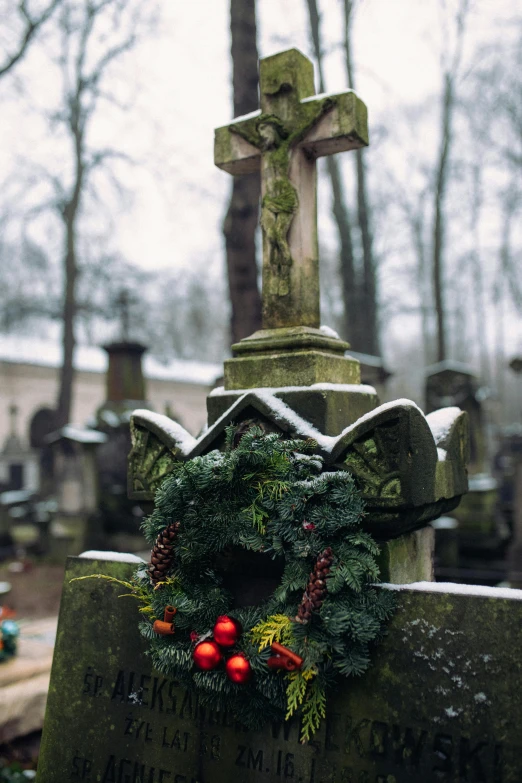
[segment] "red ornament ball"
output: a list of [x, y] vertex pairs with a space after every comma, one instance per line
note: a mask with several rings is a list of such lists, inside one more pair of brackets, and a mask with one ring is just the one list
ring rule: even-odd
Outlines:
[[243, 654], [236, 654], [227, 660], [226, 665], [226, 672], [229, 679], [233, 682], [240, 684], [244, 684], [249, 681], [252, 675], [252, 669], [250, 664]]
[[226, 615], [224, 615], [217, 618], [213, 631], [214, 640], [222, 647], [228, 648], [234, 646], [240, 637], [242, 632], [242, 627], [238, 621]]
[[193, 659], [197, 667], [203, 670], [208, 671], [214, 669], [219, 663], [222, 657], [221, 651], [218, 645], [213, 641], [203, 641], [196, 646], [193, 653]]

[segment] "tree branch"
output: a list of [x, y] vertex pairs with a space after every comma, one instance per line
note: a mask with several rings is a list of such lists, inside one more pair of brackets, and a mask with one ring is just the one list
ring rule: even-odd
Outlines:
[[16, 50], [13, 54], [7, 56], [6, 60], [0, 65], [0, 78], [6, 75], [24, 56], [33, 38], [38, 30], [47, 20], [61, 1], [62, 0], [51, 0], [50, 4], [46, 7], [38, 17], [32, 18], [27, 7], [27, 0], [22, 0], [18, 9], [20, 16], [25, 20], [25, 27]]

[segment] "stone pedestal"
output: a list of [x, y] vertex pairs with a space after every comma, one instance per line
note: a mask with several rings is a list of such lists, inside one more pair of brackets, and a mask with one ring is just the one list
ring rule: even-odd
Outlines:
[[360, 371], [359, 362], [343, 355], [350, 345], [336, 337], [327, 335], [319, 329], [302, 326], [285, 328], [261, 330], [231, 347], [235, 358], [225, 361], [224, 368], [225, 390], [242, 390], [261, 387], [308, 386], [319, 383], [350, 384], [360, 384]]
[[381, 580], [386, 583], [407, 584], [418, 582], [433, 581], [434, 577], [433, 568], [434, 542], [434, 530], [429, 526], [416, 531], [382, 543], [380, 555], [378, 559]]

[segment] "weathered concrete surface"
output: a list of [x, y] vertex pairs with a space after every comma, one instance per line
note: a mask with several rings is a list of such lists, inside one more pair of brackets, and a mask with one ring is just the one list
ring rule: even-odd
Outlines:
[[0, 745], [26, 735], [42, 728], [45, 710], [53, 653], [54, 636], [57, 622], [56, 618], [48, 618], [22, 625], [17, 655], [0, 665]]
[[407, 587], [397, 593], [398, 608], [384, 641], [375, 652], [374, 665], [362, 679], [338, 687], [328, 697], [328, 721], [311, 745], [300, 746], [296, 723], [268, 727], [262, 732], [248, 732], [234, 725], [233, 718], [199, 709], [195, 701], [151, 670], [138, 629], [135, 601], [116, 597], [119, 590], [100, 579], [69, 583], [71, 577], [101, 571], [122, 577], [130, 576], [133, 565], [69, 558], [38, 775], [38, 783], [61, 783], [70, 779], [119, 783], [277, 783], [285, 779], [305, 783], [515, 783], [522, 781], [522, 742], [519, 719], [522, 707], [522, 592], [485, 591], [482, 597], [455, 593], [453, 588], [437, 593]]

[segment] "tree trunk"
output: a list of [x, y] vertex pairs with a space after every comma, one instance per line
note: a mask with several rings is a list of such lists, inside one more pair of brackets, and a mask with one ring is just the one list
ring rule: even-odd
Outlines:
[[[340, 253], [339, 264], [344, 310], [344, 327], [342, 337], [349, 340], [354, 350], [361, 350], [362, 331], [359, 324], [361, 311], [357, 301], [357, 284], [355, 273], [354, 255], [349, 214], [344, 194], [341, 174], [337, 159], [332, 156], [327, 156], [327, 167], [332, 189], [333, 214], [338, 229]], [[318, 67], [319, 85], [319, 92], [325, 92], [322, 51], [320, 33], [320, 19], [316, 0], [307, 0], [310, 22], [310, 29], [314, 52]]]
[[[360, 350], [375, 355], [380, 355], [380, 347], [378, 321], [376, 266], [373, 251], [373, 242], [369, 201], [367, 190], [367, 182], [366, 169], [363, 150], [359, 149], [355, 151], [356, 159], [357, 201], [358, 221], [361, 237], [361, 243], [363, 259], [363, 279], [361, 309], [362, 332], [361, 336], [362, 340]], [[353, 5], [352, 0], [344, 0], [345, 27], [344, 46], [346, 68], [349, 88], [355, 91], [354, 72], [352, 58], [351, 29]]]
[[344, 332], [341, 336], [348, 340], [354, 350], [361, 350], [362, 338], [360, 322], [361, 309], [358, 300], [358, 288], [355, 276], [354, 259], [351, 231], [350, 219], [344, 196], [341, 176], [337, 160], [332, 156], [327, 157], [327, 166], [332, 188], [333, 213], [338, 229], [340, 251], [339, 268], [341, 280], [344, 309]]
[[478, 165], [474, 167], [471, 218], [471, 228], [474, 246], [471, 257], [473, 285], [474, 289], [476, 326], [477, 332], [477, 341], [479, 349], [481, 374], [481, 380], [484, 385], [490, 385], [493, 379], [490, 370], [490, 366], [487, 333], [487, 312], [480, 244], [480, 233], [479, 228], [483, 197], [482, 192], [481, 171]]
[[443, 99], [440, 148], [437, 164], [434, 197], [433, 252], [432, 258], [434, 294], [437, 329], [437, 361], [443, 361], [447, 358], [446, 339], [446, 316], [443, 291], [444, 282], [443, 277], [444, 221], [443, 208], [447, 182], [447, 174], [451, 136], [451, 122], [454, 99], [453, 86], [453, 80], [452, 75], [446, 72]]
[[80, 123], [80, 98], [81, 84], [79, 84], [76, 99], [76, 105], [71, 109], [70, 128], [73, 138], [75, 158], [75, 179], [70, 197], [62, 211], [65, 232], [64, 253], [64, 288], [62, 344], [63, 348], [63, 360], [61, 372], [56, 414], [56, 425], [61, 428], [71, 420], [72, 395], [74, 376], [74, 352], [76, 344], [75, 333], [75, 322], [77, 306], [76, 299], [76, 284], [78, 273], [76, 246], [76, 225], [80, 207], [85, 169], [84, 160], [84, 135]]
[[62, 345], [63, 351], [61, 372], [56, 414], [56, 427], [62, 427], [71, 420], [72, 394], [74, 375], [74, 351], [76, 343], [74, 326], [76, 311], [76, 285], [77, 271], [75, 245], [75, 234], [74, 221], [66, 218], [65, 232], [66, 236], [65, 240], [64, 265], [65, 280], [63, 308]]
[[[234, 178], [230, 202], [223, 226], [225, 241], [228, 277], [231, 306], [231, 335], [233, 344], [261, 328], [261, 299], [258, 284], [258, 273], [256, 259], [255, 236], [258, 220], [260, 189], [260, 177], [258, 173]], [[240, 116], [258, 108], [258, 57], [256, 33], [255, 0], [231, 0], [230, 8], [234, 117]]]

